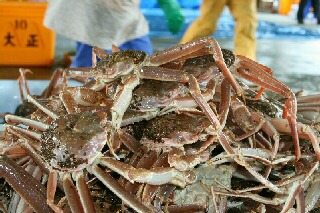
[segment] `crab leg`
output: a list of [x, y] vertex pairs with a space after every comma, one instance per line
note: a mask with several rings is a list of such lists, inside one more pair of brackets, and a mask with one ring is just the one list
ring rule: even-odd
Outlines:
[[44, 131], [49, 128], [49, 125], [30, 119], [9, 114], [5, 116], [5, 119], [7, 123], [12, 124], [12, 123], [17, 124], [17, 123], [22, 124], [29, 126], [30, 126], [37, 129], [41, 131]]
[[95, 77], [93, 76], [95, 75], [90, 72], [92, 68], [90, 67], [80, 67], [76, 68], [68, 68], [64, 70], [64, 71], [68, 77], [72, 78], [76, 78], [80, 76], [82, 78], [88, 78]]
[[320, 184], [320, 180], [319, 178], [315, 178], [317, 179], [313, 181], [312, 182], [307, 192], [306, 193], [305, 201], [306, 203], [306, 212], [310, 212], [315, 206], [320, 197], [320, 190], [319, 192]]
[[298, 105], [298, 112], [301, 117], [298, 117], [298, 120], [303, 123], [311, 125], [315, 124], [320, 122], [320, 108], [318, 107], [299, 107]]
[[[216, 47], [217, 43], [213, 38], [206, 37], [204, 38], [196, 39], [196, 40], [180, 45], [175, 46], [155, 53], [149, 57], [149, 60], [146, 65], [149, 66], [158, 66], [166, 63], [172, 61], [174, 61], [183, 57], [187, 56], [196, 57], [196, 56], [210, 54], [212, 50], [213, 47]], [[199, 55], [191, 55], [194, 53], [199, 53], [197, 54]], [[221, 51], [219, 45], [218, 47], [220, 51]], [[221, 57], [222, 57], [222, 53], [221, 52]]]
[[[151, 203], [154, 198], [158, 190], [161, 186], [152, 185], [148, 184], [147, 183], [143, 190], [142, 197], [142, 199], [141, 199], [143, 203]], [[158, 156], [158, 158], [154, 164], [153, 164], [152, 168], [159, 167], [167, 167], [169, 166], [168, 161], [168, 152], [163, 152], [162, 154]]]
[[[272, 159], [275, 157], [278, 151], [279, 147], [280, 140], [280, 136], [277, 130], [276, 129], [269, 120], [266, 119], [262, 127], [262, 130], [269, 136], [274, 140], [274, 143], [272, 147]], [[253, 119], [257, 122], [263, 117], [261, 114], [254, 112], [252, 112], [251, 115]]]
[[235, 156], [234, 160], [240, 165], [245, 167], [249, 173], [255, 177], [258, 181], [267, 187], [271, 190], [275, 192], [280, 194], [284, 194], [284, 191], [277, 186], [275, 185], [267, 179], [265, 178], [252, 167], [245, 161], [243, 156], [242, 155], [240, 151], [238, 154], [238, 156]]
[[[266, 119], [262, 127], [262, 130], [275, 141], [272, 147], [272, 155], [270, 159], [273, 160], [278, 152], [280, 140], [280, 136], [278, 132], [275, 128], [271, 123], [270, 121]], [[261, 114], [254, 112], [251, 114], [253, 119], [257, 122], [263, 117]], [[265, 177], [268, 177], [270, 173], [272, 168], [271, 165], [266, 168]]]
[[102, 169], [100, 168], [96, 165], [95, 164], [92, 168], [92, 173], [109, 189], [128, 205], [136, 211], [142, 213], [153, 212], [153, 210], [148, 208], [136, 199], [133, 195], [129, 193], [117, 182], [108, 174]]
[[[298, 195], [301, 193], [299, 192], [303, 192], [304, 186], [305, 183], [312, 174], [317, 170], [319, 166], [319, 162], [317, 162], [312, 165], [310, 170], [305, 174], [302, 180], [294, 182], [294, 183], [290, 190], [289, 195], [285, 203], [281, 212], [282, 213], [288, 212], [288, 210], [293, 206], [295, 198], [299, 199], [299, 198], [300, 196], [300, 202], [299, 200], [298, 203], [301, 203], [301, 196]], [[303, 206], [303, 213], [304, 211], [305, 210]], [[303, 197], [302, 199], [304, 199]]]
[[218, 66], [221, 70], [227, 80], [228, 80], [232, 87], [235, 91], [236, 95], [239, 96], [243, 94], [243, 93], [242, 89], [238, 83], [235, 78], [227, 67], [224, 61], [224, 60], [220, 47], [218, 43], [215, 39], [212, 39], [212, 43], [213, 43], [212, 47], [212, 51], [213, 57]]
[[[313, 129], [309, 126], [299, 122], [297, 122], [297, 129], [298, 133], [301, 138], [305, 138], [310, 139], [312, 146], [319, 161], [320, 159], [320, 151], [319, 142], [317, 137]], [[271, 120], [271, 122], [278, 131], [282, 133], [288, 134], [290, 133], [290, 129], [288, 127], [289, 123], [290, 124], [287, 120], [279, 118], [275, 118]]]
[[173, 149], [169, 152], [169, 156], [168, 161], [171, 167], [173, 167], [179, 170], [180, 171], [187, 171], [191, 170], [196, 166], [201, 163], [205, 162], [209, 159], [210, 155], [210, 153], [208, 150], [204, 151], [201, 153], [185, 155], [184, 151], [176, 148], [171, 148]]
[[172, 69], [161, 67], [146, 66], [141, 69], [139, 69], [138, 74], [139, 77], [144, 79], [148, 79], [166, 81], [183, 82], [187, 82], [188, 80], [188, 73], [183, 71]]
[[303, 96], [297, 97], [297, 109], [298, 113], [302, 115], [304, 117], [302, 118], [299, 117], [300, 120], [303, 120], [303, 123], [306, 123], [311, 124], [316, 123], [320, 121], [320, 95], [318, 94], [314, 95]]
[[227, 204], [227, 196], [222, 196], [215, 194], [214, 190], [214, 186], [212, 185], [210, 188], [210, 193], [211, 191], [213, 205], [216, 211], [216, 213], [219, 213], [226, 212]]
[[181, 172], [174, 168], [168, 168], [164, 167], [152, 168], [149, 170], [141, 168], [135, 168], [131, 166], [109, 157], [102, 157], [100, 160], [100, 164], [107, 167], [116, 172], [131, 182], [135, 182], [146, 183], [154, 185], [160, 185], [164, 184], [169, 183], [179, 186], [183, 188], [187, 185], [193, 183], [196, 179], [195, 175], [192, 171], [185, 172]]
[[[168, 113], [173, 110], [184, 111], [193, 111], [198, 105], [194, 98], [189, 94], [185, 95], [187, 96], [182, 97], [178, 97], [174, 99], [161, 110], [161, 113], [164, 114]], [[207, 102], [213, 99], [213, 94], [214, 96], [215, 92], [216, 83], [213, 79], [208, 82], [206, 90], [202, 93], [202, 95], [205, 101]], [[226, 112], [225, 112], [226, 114], [228, 113]]]
[[192, 75], [189, 76], [190, 93], [196, 102], [202, 110], [206, 115], [215, 129], [219, 133], [217, 133], [220, 143], [228, 154], [234, 154], [234, 152], [229, 143], [229, 138], [222, 132], [220, 122], [215, 114], [209, 105], [204, 99], [202, 95], [198, 84], [195, 77]]
[[141, 146], [140, 142], [136, 140], [133, 136], [121, 129], [118, 132], [118, 136], [120, 140], [128, 149], [134, 153], [136, 153], [141, 147]]
[[311, 95], [301, 96], [297, 97], [297, 100], [298, 104], [301, 103], [317, 103], [319, 106], [320, 102], [319, 104], [320, 98], [320, 94], [314, 94], [316, 95]]
[[296, 197], [296, 207], [297, 205], [296, 212], [299, 213], [304, 213], [306, 212], [305, 210], [305, 206], [306, 208], [304, 193], [302, 189]]
[[[25, 156], [28, 154], [26, 150], [20, 145], [12, 145], [8, 147], [4, 147], [3, 149], [0, 149], [0, 153], [1, 153], [11, 158], [12, 159], [21, 158], [20, 160], [19, 161], [21, 160], [21, 164], [17, 162], [20, 165], [24, 163], [24, 161], [27, 161], [29, 157], [30, 156]], [[20, 157], [24, 157], [22, 158]]]
[[6, 180], [10, 185], [33, 209], [38, 212], [52, 212], [46, 203], [46, 195], [44, 186], [29, 174], [20, 167], [16, 165], [14, 161], [4, 155], [0, 155], [0, 176], [6, 179]]
[[206, 115], [216, 130], [220, 131], [221, 126], [219, 121], [217, 117], [206, 101], [203, 97], [200, 90], [199, 85], [196, 80], [196, 79], [193, 75], [189, 75], [189, 81], [190, 89], [190, 93], [196, 102], [200, 107]]
[[[265, 73], [271, 75], [272, 77], [273, 73], [272, 69], [269, 68], [261, 64], [260, 63], [260, 67], [263, 71], [264, 70]], [[258, 91], [256, 96], [255, 96], [253, 100], [258, 100], [262, 95], [265, 89], [264, 87], [261, 87], [259, 91]]]
[[268, 205], [280, 205], [286, 202], [285, 201], [285, 200], [281, 198], [276, 197], [272, 199], [268, 198], [266, 198], [257, 194], [255, 194], [247, 192], [239, 194], [236, 194], [232, 192], [220, 191], [216, 189], [213, 189], [214, 193], [220, 195], [228, 196], [233, 197], [248, 198], [259, 202]]
[[219, 115], [220, 119], [219, 117], [220, 125], [224, 127], [228, 116], [229, 111], [229, 107], [231, 103], [231, 89], [230, 84], [227, 80], [225, 77], [221, 83], [221, 89], [220, 100]]
[[[159, 155], [160, 154], [156, 151], [151, 151], [149, 152], [144, 154], [139, 161], [135, 167], [137, 168], [150, 169], [153, 165], [157, 159], [157, 158]], [[141, 185], [142, 184], [136, 183], [132, 183], [128, 181], [125, 186], [125, 189], [133, 194], [135, 194], [138, 190]]]
[[48, 86], [43, 92], [41, 96], [43, 98], [48, 98], [53, 95], [57, 94], [63, 90], [63, 88], [67, 87], [68, 81], [65, 74], [61, 68], [55, 70], [51, 77], [50, 82]]
[[24, 155], [27, 153], [25, 149], [22, 147], [21, 146], [19, 142], [12, 144], [9, 146], [7, 146], [7, 144], [0, 145], [0, 153], [5, 155], [7, 156], [15, 154], [19, 154]]
[[144, 112], [127, 109], [125, 113], [124, 114], [121, 124], [121, 126], [127, 126], [127, 125], [142, 121], [143, 120], [149, 120], [156, 117], [160, 112], [160, 111], [157, 107], [156, 109], [149, 111]]
[[297, 129], [296, 115], [297, 113], [297, 103], [295, 95], [290, 88], [281, 82], [276, 79], [271, 75], [267, 72], [265, 72], [264, 66], [263, 66], [256, 62], [250, 59], [243, 56], [238, 55], [237, 57], [240, 59], [239, 64], [240, 65], [236, 72], [242, 77], [261, 86], [278, 94], [282, 96], [287, 98], [284, 109], [283, 117], [287, 119], [289, 123], [292, 134], [295, 151], [296, 156], [297, 160], [302, 156], [300, 151], [298, 134]]
[[84, 212], [91, 213], [92, 213], [96, 212], [94, 206], [94, 204], [92, 198], [91, 193], [85, 180], [84, 176], [82, 172], [81, 173], [79, 172], [76, 176], [75, 181], [76, 179], [76, 186], [81, 202], [84, 209]]
[[237, 99], [233, 101], [232, 100], [231, 107], [233, 114], [234, 120], [245, 133], [244, 135], [239, 136], [234, 140], [238, 141], [242, 140], [254, 134], [260, 130], [264, 124], [265, 122], [264, 118], [262, 116], [260, 119], [256, 124], [252, 118], [252, 116], [248, 109], [240, 100]]
[[191, 57], [195, 57], [201, 55], [212, 54], [215, 61], [222, 72], [228, 80], [236, 92], [237, 95], [243, 94], [241, 88], [225, 64], [221, 49], [218, 43], [214, 38], [210, 37], [203, 37], [205, 38], [200, 38], [193, 41], [170, 48], [163, 51], [158, 52], [150, 56], [149, 63], [146, 64], [152, 66], [157, 66], [163, 64], [167, 62], [172, 61], [183, 58]]
[[246, 160], [251, 160], [248, 158], [252, 158], [251, 162], [252, 160], [256, 161], [258, 160], [266, 164], [271, 164], [271, 162], [266, 159], [269, 159], [270, 158], [272, 154], [269, 150], [265, 149], [253, 148], [234, 148], [233, 150], [234, 154], [232, 155], [224, 153], [222, 153], [212, 158], [208, 161], [210, 164], [211, 165], [215, 165], [222, 164], [228, 162], [232, 162], [233, 160], [229, 158], [232, 157], [236, 156], [240, 152]]
[[63, 178], [63, 185], [64, 191], [65, 193], [72, 212], [75, 213], [80, 213], [84, 212], [83, 205], [82, 207], [81, 200], [78, 193], [77, 192], [76, 186], [74, 185], [70, 175], [66, 174], [65, 174]]
[[26, 135], [34, 139], [40, 140], [41, 138], [41, 134], [37, 133], [37, 132], [22, 128], [17, 126], [11, 125], [4, 125], [5, 129], [10, 132], [18, 136], [18, 137], [25, 138], [24, 135]]
[[[136, 167], [140, 160], [143, 157], [144, 153], [144, 152], [141, 148], [138, 152], [134, 153], [133, 154], [131, 158], [129, 159], [127, 163], [132, 166], [135, 167]], [[129, 181], [124, 178], [125, 177], [120, 176], [120, 179], [119, 177], [118, 183], [122, 186], [126, 186], [126, 185]]]
[[205, 212], [205, 206], [198, 204], [187, 204], [185, 205], [171, 205], [167, 207], [167, 211], [171, 213], [189, 212]]
[[27, 99], [28, 101], [32, 103], [45, 113], [49, 116], [54, 119], [57, 119], [58, 117], [58, 115], [53, 112], [38, 102], [33, 96], [29, 95], [28, 94]]
[[[41, 180], [42, 174], [39, 167], [35, 166], [36, 165], [29, 164], [29, 161], [26, 168], [24, 169], [38, 181], [40, 182]], [[33, 210], [27, 203], [24, 199], [20, 199], [19, 204], [17, 206], [17, 212], [33, 212]]]
[[49, 174], [50, 172], [48, 168], [46, 166], [44, 162], [41, 157], [35, 149], [36, 148], [34, 148], [28, 143], [23, 143], [25, 144], [20, 145], [27, 150], [28, 154], [32, 159], [32, 160], [36, 162], [36, 163], [41, 169], [41, 171], [45, 172], [43, 173]]
[[111, 109], [112, 119], [112, 125], [117, 129], [119, 129], [121, 124], [124, 113], [129, 106], [130, 102], [132, 98], [132, 92], [134, 88], [138, 85], [139, 85], [139, 78], [135, 75], [131, 75], [127, 80], [124, 85], [122, 89], [116, 94], [116, 97], [113, 105]]
[[47, 185], [47, 203], [51, 208], [54, 212], [58, 213], [62, 213], [63, 212], [61, 208], [54, 204], [54, 198], [56, 191], [58, 179], [58, 175], [57, 172], [53, 172], [55, 171], [51, 172], [50, 172]]
[[[218, 135], [220, 137], [219, 140], [225, 140], [225, 142], [221, 143], [221, 144], [227, 153], [227, 154], [232, 155], [234, 155], [234, 161], [240, 165], [246, 168], [247, 171], [261, 183], [268, 188], [273, 191], [280, 194], [283, 194], [284, 192], [282, 189], [275, 185], [267, 179], [265, 178], [259, 173], [251, 166], [245, 160], [243, 154], [242, 155], [240, 148], [238, 151], [237, 156], [236, 153], [231, 147], [228, 142], [229, 142], [229, 140], [227, 136], [220, 131]], [[263, 160], [262, 158], [259, 159]], [[226, 147], [223, 146], [226, 145]]]
[[20, 92], [21, 100], [24, 100], [25, 99], [25, 95], [24, 90], [26, 93], [26, 95], [30, 95], [30, 91], [27, 83], [25, 75], [27, 73], [31, 73], [32, 75], [32, 73], [29, 69], [25, 69], [21, 68], [19, 69], [20, 75], [18, 79], [18, 83]]
[[156, 208], [158, 211], [156, 212], [160, 212], [161, 211], [161, 207], [164, 202], [167, 201], [173, 192], [177, 187], [174, 185], [170, 184], [166, 184], [160, 187], [158, 192], [153, 203], [153, 204]]

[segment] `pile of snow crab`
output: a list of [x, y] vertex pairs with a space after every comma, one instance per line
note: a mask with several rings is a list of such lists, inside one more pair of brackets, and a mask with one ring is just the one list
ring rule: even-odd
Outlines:
[[[194, 212], [311, 212], [320, 208], [319, 143], [319, 95], [297, 95], [287, 86], [274, 77], [271, 69], [245, 57], [221, 48], [215, 39], [206, 37], [185, 44], [172, 47], [149, 56], [141, 51], [123, 50], [113, 47], [113, 52], [109, 54], [99, 48], [93, 47], [93, 66], [89, 68], [57, 70], [53, 76], [48, 87], [41, 96], [27, 95], [26, 101], [35, 106], [35, 111], [28, 116], [6, 115], [4, 129], [0, 137], [0, 209], [5, 212]], [[88, 79], [80, 86], [68, 87], [68, 78]], [[26, 89], [25, 70], [21, 70], [20, 86]], [[276, 94], [276, 98], [271, 98], [269, 93]], [[247, 85], [243, 79], [252, 83]]]

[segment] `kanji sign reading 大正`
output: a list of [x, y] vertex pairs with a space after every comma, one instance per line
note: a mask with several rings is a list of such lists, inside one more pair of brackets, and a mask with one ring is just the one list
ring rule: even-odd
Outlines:
[[3, 27], [0, 33], [1, 37], [1, 43], [0, 48], [34, 48], [41, 47], [41, 31], [37, 28], [39, 28], [36, 23], [22, 19], [20, 20], [15, 20], [3, 24]]

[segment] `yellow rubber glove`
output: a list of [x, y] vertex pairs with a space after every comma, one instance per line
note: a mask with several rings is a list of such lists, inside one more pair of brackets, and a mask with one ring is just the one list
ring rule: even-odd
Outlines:
[[184, 17], [181, 12], [181, 8], [177, 0], [158, 0], [158, 4], [161, 9], [163, 10], [167, 20], [167, 24], [169, 29], [171, 33], [176, 34], [179, 32], [184, 22]]

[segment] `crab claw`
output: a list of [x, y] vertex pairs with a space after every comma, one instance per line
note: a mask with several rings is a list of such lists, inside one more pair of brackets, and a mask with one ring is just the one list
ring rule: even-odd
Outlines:
[[283, 113], [283, 117], [287, 119], [290, 126], [291, 131], [295, 150], [296, 160], [298, 160], [301, 156], [297, 127], [296, 117], [297, 111], [297, 103], [295, 95], [290, 88], [272, 76], [271, 72], [266, 71], [266, 67], [244, 56], [237, 55], [238, 60], [239, 58], [238, 64], [239, 62], [236, 72], [239, 76], [259, 85], [262, 87], [272, 91], [286, 98], [287, 98], [284, 108]]

